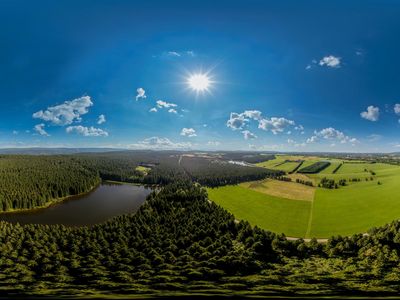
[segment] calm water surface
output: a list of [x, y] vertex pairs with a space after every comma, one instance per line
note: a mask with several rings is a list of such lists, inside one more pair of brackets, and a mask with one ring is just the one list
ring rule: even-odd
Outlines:
[[64, 201], [46, 208], [23, 212], [4, 213], [0, 214], [0, 220], [16, 223], [25, 224], [63, 224], [67, 226], [77, 226], [92, 225], [103, 222], [115, 216], [132, 212], [136, 212], [140, 206], [145, 200], [147, 195], [151, 192], [151, 188], [126, 184], [120, 184], [102, 183], [100, 186], [91, 192], [82, 196], [76, 196]]

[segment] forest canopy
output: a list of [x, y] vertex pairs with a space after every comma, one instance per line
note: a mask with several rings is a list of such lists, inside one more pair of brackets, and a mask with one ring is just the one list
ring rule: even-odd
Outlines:
[[[232, 164], [218, 156], [212, 157], [192, 157], [176, 151], [165, 152], [143, 151], [127, 151], [123, 152], [94, 153], [69, 155], [0, 155], [0, 211], [8, 211], [33, 208], [46, 206], [65, 197], [87, 192], [94, 188], [103, 180], [109, 180], [145, 184], [159, 185], [171, 183], [180, 180], [192, 180], [208, 186], [216, 186], [239, 183], [243, 181], [261, 179], [267, 177], [279, 176], [282, 172], [269, 170], [262, 168]], [[137, 166], [147, 166], [149, 171], [144, 173], [137, 170]], [[240, 158], [239, 154], [235, 155]]]
[[232, 214], [207, 199], [207, 192], [200, 186], [184, 180], [164, 187], [158, 192], [153, 192], [137, 213], [116, 217], [105, 223], [90, 227], [70, 228], [60, 225], [55, 226], [39, 225], [15, 225], [0, 221], [0, 284], [3, 295], [16, 295], [35, 296], [67, 294], [84, 296], [113, 294], [122, 297], [129, 295], [161, 295], [168, 293], [175, 295], [187, 295], [198, 292], [209, 295], [224, 293], [246, 295], [270, 296], [295, 294], [304, 296], [317, 293], [328, 295], [358, 294], [363, 295], [390, 295], [400, 291], [397, 281], [400, 275], [399, 262], [400, 223], [397, 221], [381, 228], [371, 230], [368, 235], [356, 235], [349, 237], [333, 237], [325, 244], [320, 244], [314, 239], [307, 243], [302, 240], [290, 241], [280, 235], [257, 228], [244, 221], [237, 221]]

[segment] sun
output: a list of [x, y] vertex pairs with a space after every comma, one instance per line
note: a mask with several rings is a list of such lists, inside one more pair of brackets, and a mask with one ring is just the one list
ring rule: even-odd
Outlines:
[[188, 79], [187, 78], [187, 82], [190, 88], [197, 92], [201, 92], [208, 91], [211, 84], [211, 81], [207, 74], [203, 74], [199, 73], [200, 74], [196, 74], [190, 75]]

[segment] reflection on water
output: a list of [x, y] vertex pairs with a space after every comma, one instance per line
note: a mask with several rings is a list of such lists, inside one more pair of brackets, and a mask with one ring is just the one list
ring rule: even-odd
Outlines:
[[146, 197], [151, 191], [151, 189], [143, 186], [138, 186], [126, 184], [117, 184], [103, 183], [93, 191], [85, 195], [72, 197], [64, 201], [46, 208], [22, 212], [4, 213], [0, 214], [0, 220], [16, 223], [25, 224], [63, 224], [67, 226], [77, 226], [92, 225], [103, 222], [114, 216], [137, 211], [141, 204], [145, 201]]

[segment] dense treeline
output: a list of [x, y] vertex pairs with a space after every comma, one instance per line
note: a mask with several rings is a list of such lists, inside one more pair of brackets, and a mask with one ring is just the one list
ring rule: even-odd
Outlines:
[[292, 174], [298, 171], [303, 164], [304, 162], [304, 160], [301, 160], [297, 166], [291, 171], [290, 170], [289, 174]]
[[308, 180], [305, 180], [297, 178], [296, 181], [296, 183], [298, 183], [308, 186], [312, 186], [310, 187], [314, 186], [313, 182]]
[[318, 185], [318, 187], [320, 187], [330, 189], [336, 189], [338, 188], [338, 184], [336, 183], [334, 179], [330, 179], [325, 177], [324, 178], [323, 177]]
[[332, 174], [334, 174], [342, 167], [343, 163], [341, 163], [336, 167], [335, 168], [332, 172]]
[[273, 154], [258, 153], [250, 152], [226, 152], [221, 155], [221, 158], [225, 160], [243, 161], [245, 162], [254, 164], [271, 160], [275, 159], [277, 157]]
[[19, 209], [28, 209], [48, 204], [51, 200], [62, 198], [70, 195], [74, 195], [88, 191], [100, 183], [100, 179], [96, 171], [85, 168], [75, 159], [62, 156], [17, 156], [0, 156], [0, 211], [5, 211]]
[[321, 162], [317, 162], [311, 165], [301, 168], [298, 172], [298, 173], [311, 174], [315, 174], [320, 172], [326, 168], [330, 165], [330, 162], [322, 161]]
[[[174, 152], [133, 151], [125, 152], [113, 152], [98, 154], [83, 154], [75, 156], [86, 168], [100, 172], [99, 175], [103, 180], [109, 180], [148, 184], [166, 184], [188, 178], [184, 171], [179, 165], [179, 156]], [[152, 168], [144, 177], [142, 172], [136, 171], [137, 165], [145, 165]]]
[[[101, 178], [105, 180], [111, 180], [149, 184], [166, 184], [182, 180], [192, 180], [208, 186], [218, 186], [230, 184], [236, 184], [245, 181], [257, 180], [265, 178], [283, 175], [283, 172], [256, 167], [236, 164], [232, 164], [225, 160], [213, 158], [170, 152], [147, 152], [139, 153], [122, 152], [118, 153], [110, 153], [81, 155], [77, 157], [82, 161], [84, 166], [90, 169], [98, 171]], [[145, 165], [151, 169], [144, 177], [142, 172], [135, 171], [136, 165]]]
[[220, 160], [183, 156], [180, 161], [180, 164], [188, 175], [192, 180], [206, 186], [213, 187], [232, 184], [235, 184], [246, 181], [251, 181], [263, 179], [267, 177], [274, 178], [284, 175], [284, 172], [276, 170], [271, 170], [259, 167], [253, 167], [235, 164]]
[[276, 235], [258, 229], [254, 229], [244, 222], [237, 223], [233, 216], [217, 205], [206, 200], [206, 190], [189, 183], [178, 183], [162, 189], [158, 194], [154, 192], [136, 214], [118, 217], [106, 223], [89, 228], [70, 229], [63, 226], [16, 225], [0, 222], [0, 283], [3, 291], [16, 292], [39, 293], [43, 289], [61, 289], [67, 292], [89, 289], [112, 290], [139, 293], [143, 290], [154, 289], [184, 289], [184, 283], [195, 280], [216, 281], [225, 276], [232, 276], [252, 274], [268, 267], [270, 263], [278, 261], [278, 252], [272, 249], [272, 242]]
[[[230, 184], [236, 184], [243, 181], [255, 180], [282, 175], [280, 171], [274, 171], [256, 167], [229, 164], [226, 160], [218, 159], [212, 159], [194, 156], [185, 156], [181, 153], [176, 151], [126, 151], [122, 152], [91, 153], [72, 155], [38, 156], [20, 155], [6, 155], [0, 156], [0, 211], [5, 211], [21, 209], [29, 209], [46, 205], [61, 198], [86, 192], [98, 185], [102, 179], [135, 183], [163, 185], [181, 180], [193, 180], [209, 186], [216, 186]], [[145, 174], [135, 169], [142, 164], [149, 167], [150, 171]]]
[[384, 227], [372, 229], [368, 234], [360, 234], [349, 237], [334, 237], [324, 244], [319, 243], [314, 239], [307, 243], [302, 240], [290, 241], [284, 237], [251, 226], [246, 222], [237, 222], [231, 214], [207, 199], [205, 189], [191, 183], [179, 182], [162, 188], [158, 193], [153, 192], [136, 214], [121, 216], [89, 229], [85, 227], [73, 229], [62, 226], [27, 225], [21, 226], [0, 221], [0, 284], [3, 295], [87, 295], [111, 294], [128, 295], [161, 295], [167, 293], [182, 294], [186, 293], [268, 295], [308, 294], [313, 293], [338, 295], [342, 294], [397, 295], [400, 291], [398, 283], [400, 279], [400, 222], [396, 221]]

